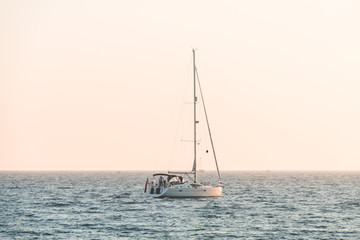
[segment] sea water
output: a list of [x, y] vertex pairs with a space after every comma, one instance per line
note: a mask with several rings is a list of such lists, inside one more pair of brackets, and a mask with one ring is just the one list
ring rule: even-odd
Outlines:
[[[148, 197], [144, 194], [144, 187], [147, 176], [151, 176], [151, 172], [0, 172], [0, 239], [164, 239], [335, 239], [360, 239], [360, 172], [224, 172], [222, 176], [225, 187], [221, 198], [175, 199], [156, 199]], [[202, 173], [201, 180], [209, 182], [216, 179], [216, 172]]]

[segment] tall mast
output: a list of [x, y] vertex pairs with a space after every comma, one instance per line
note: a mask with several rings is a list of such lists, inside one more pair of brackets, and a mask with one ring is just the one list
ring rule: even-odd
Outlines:
[[196, 157], [196, 143], [197, 145], [196, 136], [196, 123], [197, 125], [196, 116], [196, 104], [197, 100], [196, 93], [196, 75], [195, 58], [195, 49], [192, 49], [193, 53], [193, 65], [194, 83], [194, 163], [193, 167], [194, 177], [194, 181], [196, 184], [197, 180], [197, 174]]

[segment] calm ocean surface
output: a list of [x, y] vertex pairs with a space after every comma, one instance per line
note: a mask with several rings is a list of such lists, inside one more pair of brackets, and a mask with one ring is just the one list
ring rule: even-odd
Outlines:
[[[152, 174], [149, 172], [0, 172], [0, 239], [124, 239], [128, 238], [139, 239], [155, 238], [162, 239], [230, 239], [234, 238], [251, 239], [360, 239], [360, 172], [226, 172], [222, 173], [225, 186], [222, 198], [180, 199], [155, 199], [147, 197], [143, 193], [146, 177]], [[202, 179], [206, 182], [216, 178], [215, 173], [204, 173]]]

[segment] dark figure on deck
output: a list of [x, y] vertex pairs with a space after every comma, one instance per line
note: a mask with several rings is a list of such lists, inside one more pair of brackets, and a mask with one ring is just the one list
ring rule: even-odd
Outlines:
[[160, 187], [164, 185], [164, 178], [161, 176], [160, 175], [159, 181], [159, 185]]

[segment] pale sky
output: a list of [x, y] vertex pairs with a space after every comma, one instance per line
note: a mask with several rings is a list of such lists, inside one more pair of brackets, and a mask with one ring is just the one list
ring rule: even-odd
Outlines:
[[[220, 170], [360, 170], [360, 1], [303, 0], [295, 1], [193, 1], [66, 1], [38, 1], [0, 0], [0, 170], [168, 170], [172, 168], [191, 170], [193, 159], [179, 160], [172, 150], [177, 135], [179, 114], [183, 104], [184, 89], [191, 78], [191, 48], [197, 47], [197, 64], [209, 114]], [[212, 169], [212, 162], [201, 167]]]

